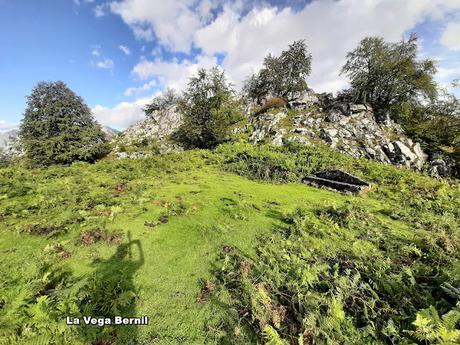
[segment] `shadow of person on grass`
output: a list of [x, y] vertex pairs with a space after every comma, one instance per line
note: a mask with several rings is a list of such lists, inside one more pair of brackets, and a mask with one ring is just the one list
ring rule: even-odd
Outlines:
[[81, 290], [80, 309], [83, 315], [97, 318], [110, 319], [113, 323], [102, 327], [95, 325], [83, 325], [80, 329], [81, 338], [88, 343], [98, 345], [121, 344], [138, 344], [138, 325], [114, 325], [115, 316], [128, 317], [141, 317], [136, 312], [136, 300], [138, 292], [134, 285], [133, 278], [134, 274], [144, 263], [144, 256], [140, 240], [132, 240], [128, 231], [128, 242], [119, 245], [115, 253], [109, 259], [97, 259], [92, 264], [95, 268]]

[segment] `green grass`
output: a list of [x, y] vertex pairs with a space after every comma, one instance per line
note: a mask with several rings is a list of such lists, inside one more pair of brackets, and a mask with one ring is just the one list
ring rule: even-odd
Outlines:
[[[310, 168], [341, 164], [378, 183], [370, 194], [356, 197], [314, 188], [300, 183], [298, 176], [309, 169], [287, 161], [293, 155], [270, 148], [256, 155], [273, 157], [278, 165], [290, 173], [288, 179], [276, 183], [247, 179], [263, 176], [234, 160], [243, 152], [250, 155], [249, 146], [227, 145], [216, 152], [194, 151], [135, 160], [105, 160], [92, 164], [75, 164], [69, 167], [53, 167], [41, 169], [27, 169], [18, 165], [0, 169], [0, 343], [21, 344], [36, 341], [41, 334], [43, 343], [88, 343], [103, 339], [120, 344], [182, 344], [233, 343], [236, 338], [247, 343], [259, 343], [261, 338], [243, 318], [239, 319], [230, 292], [217, 285], [215, 295], [202, 287], [207, 280], [217, 283], [216, 267], [221, 265], [223, 246], [235, 248], [246, 257], [257, 261], [260, 245], [285, 225], [285, 215], [301, 207], [312, 214], [318, 209], [333, 205], [338, 207], [348, 201], [358, 200], [367, 211], [407, 236], [413, 227], [444, 226], [455, 249], [458, 244], [458, 228], [452, 230], [452, 222], [458, 221], [458, 185], [435, 181], [424, 176], [362, 161], [356, 162], [329, 152], [318, 151], [322, 158], [321, 164], [315, 156]], [[73, 309], [78, 316], [85, 311], [100, 312], [105, 306], [104, 293], [119, 303], [118, 314], [149, 315], [149, 326], [109, 328], [65, 326], [63, 316]], [[121, 233], [122, 237], [86, 245], [81, 243], [81, 232], [102, 228], [109, 234]], [[426, 221], [418, 220], [408, 206], [409, 202], [424, 203], [418, 210], [426, 215]], [[49, 296], [49, 305], [42, 314], [31, 307], [40, 305], [40, 296]], [[69, 277], [52, 277], [59, 268], [70, 271]], [[435, 211], [436, 207], [446, 213], [442, 225]], [[228, 328], [228, 318], [235, 315], [232, 328]], [[412, 195], [415, 189], [423, 190], [426, 194]], [[116, 300], [122, 292], [128, 301]], [[343, 248], [347, 247], [346, 238], [341, 238]], [[81, 288], [77, 282], [90, 282]], [[43, 273], [44, 263], [50, 264]]]

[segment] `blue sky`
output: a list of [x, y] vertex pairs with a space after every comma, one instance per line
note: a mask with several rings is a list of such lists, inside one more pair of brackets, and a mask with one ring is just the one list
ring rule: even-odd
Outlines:
[[317, 91], [336, 91], [346, 86], [346, 79], [338, 73], [347, 53], [366, 35], [378, 35], [390, 40], [398, 40], [413, 30], [420, 36], [421, 54], [439, 60], [439, 81], [446, 84], [452, 79], [460, 77], [460, 0], [320, 0], [308, 2], [298, 0], [278, 1], [267, 1], [153, 0], [0, 0], [0, 131], [12, 128], [20, 122], [25, 106], [25, 97], [39, 80], [63, 80], [78, 94], [83, 97], [100, 123], [121, 129], [143, 118], [142, 106], [168, 85], [178, 88], [184, 87], [188, 76], [199, 68], [220, 64], [238, 88], [248, 74], [259, 68], [263, 57], [269, 52], [277, 54], [295, 39], [305, 38], [313, 56], [313, 72], [309, 80], [310, 85]]

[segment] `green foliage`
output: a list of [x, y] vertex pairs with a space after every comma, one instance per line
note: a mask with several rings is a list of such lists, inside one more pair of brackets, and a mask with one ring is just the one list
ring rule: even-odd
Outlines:
[[[130, 260], [124, 262], [123, 251], [126, 251], [129, 244], [124, 244], [119, 246], [115, 255], [106, 262], [96, 262], [96, 271], [84, 277], [75, 277], [69, 269], [64, 266], [48, 261], [41, 267], [36, 277], [28, 283], [33, 287], [34, 294], [29, 296], [16, 312], [14, 319], [5, 320], [9, 327], [0, 333], [1, 337], [10, 339], [13, 344], [26, 341], [34, 343], [53, 344], [61, 344], [67, 341], [76, 344], [86, 344], [104, 340], [108, 341], [117, 337], [121, 340], [126, 329], [118, 330], [116, 326], [107, 326], [103, 327], [93, 326], [88, 327], [83, 324], [83, 316], [109, 318], [120, 315], [132, 315], [133, 302], [136, 294], [131, 282], [132, 269], [136, 263]], [[81, 318], [81, 325], [69, 326], [65, 324], [66, 317], [75, 318]]]
[[441, 317], [439, 315], [436, 309], [432, 305], [430, 307], [419, 312], [413, 324], [417, 330], [410, 332], [415, 338], [421, 342], [423, 341], [430, 344], [448, 345], [459, 344], [460, 342], [460, 310], [458, 306], [454, 309], [448, 312]]
[[251, 76], [246, 80], [243, 91], [250, 98], [255, 100], [260, 104], [265, 97], [270, 95], [283, 98], [289, 101], [295, 99], [300, 94], [308, 89], [306, 78], [311, 73], [311, 54], [309, 54], [304, 40], [300, 40], [294, 42], [284, 51], [277, 57], [270, 55], [266, 56], [263, 63], [263, 68], [256, 74]]
[[229, 146], [221, 146], [218, 150], [225, 158], [225, 168], [231, 171], [250, 178], [275, 182], [300, 182], [302, 178], [315, 171], [327, 169], [333, 169], [341, 164], [346, 164], [347, 160], [344, 156], [337, 153], [324, 146], [319, 146], [311, 147], [292, 142], [280, 147], [258, 146], [247, 144], [236, 144]]
[[[336, 168], [348, 171], [373, 183], [373, 187], [365, 196], [382, 203], [381, 210], [364, 209], [362, 203], [329, 204], [310, 211], [300, 208], [285, 219], [285, 224], [271, 237], [261, 237], [256, 255], [250, 256], [237, 252], [224, 255], [216, 273], [223, 287], [231, 293], [233, 305], [241, 313], [248, 310], [246, 320], [260, 337], [278, 334], [284, 342], [326, 344], [335, 343], [368, 344], [405, 342], [416, 339], [411, 323], [419, 310], [435, 305], [438, 310], [446, 314], [455, 304], [460, 277], [457, 265], [460, 251], [460, 235], [458, 227], [460, 216], [460, 186], [443, 181], [436, 181], [407, 170], [343, 156], [327, 148], [290, 145], [286, 147], [255, 146], [235, 144], [220, 147], [218, 152], [225, 157], [223, 164], [227, 169], [254, 179], [278, 182], [299, 182], [305, 175], [317, 170]], [[382, 220], [382, 215], [394, 221]]]
[[233, 99], [234, 91], [231, 85], [227, 82], [224, 72], [215, 67], [209, 70], [200, 69], [197, 75], [191, 77], [187, 88], [184, 93], [180, 108], [184, 116], [183, 123], [174, 137], [189, 148], [213, 148], [219, 144], [231, 140], [232, 130], [232, 126], [241, 120], [238, 103]]
[[350, 77], [352, 94], [356, 101], [371, 104], [375, 110], [381, 115], [390, 110], [391, 106], [407, 102], [418, 102], [421, 96], [432, 100], [436, 94], [437, 87], [433, 77], [436, 72], [434, 62], [428, 59], [422, 60], [417, 60], [417, 38], [414, 34], [408, 40], [397, 43], [389, 43], [378, 37], [368, 37], [362, 40], [355, 50], [347, 54], [347, 61], [342, 70]]
[[[124, 344], [207, 344], [255, 344], [267, 341], [288, 341], [294, 344], [331, 343], [356, 344], [403, 343], [416, 342], [416, 314], [432, 305], [441, 316], [456, 308], [460, 283], [459, 249], [460, 187], [455, 181], [433, 179], [412, 171], [344, 156], [329, 148], [290, 144], [285, 147], [256, 146], [243, 144], [225, 144], [212, 151], [192, 150], [140, 159], [101, 160], [93, 164], [76, 162], [71, 165], [29, 169], [15, 164], [0, 170], [0, 343], [26, 344], [40, 341], [45, 344], [78, 344], [101, 343]], [[343, 169], [371, 182], [373, 188], [363, 196], [349, 196], [299, 184], [305, 173], [328, 168]], [[149, 315], [150, 325], [141, 327], [65, 326], [65, 315], [97, 315]], [[214, 272], [222, 282], [207, 290], [205, 299], [199, 279], [212, 282]], [[448, 331], [458, 329], [449, 320]], [[81, 236], [91, 240], [81, 246]], [[248, 180], [229, 171], [255, 179]]]
[[[402, 229], [395, 224], [384, 222], [375, 214], [368, 212], [356, 203], [322, 207], [313, 212], [300, 208], [285, 218], [285, 226], [279, 228], [271, 237], [262, 237], [254, 259], [238, 251], [224, 254], [216, 273], [221, 284], [232, 294], [234, 306], [244, 314], [246, 321], [273, 344], [298, 343], [332, 344], [336, 343], [365, 344], [404, 343], [410, 340], [427, 340], [434, 343], [447, 344], [458, 340], [458, 310], [449, 311], [454, 305], [451, 298], [440, 286], [448, 279], [454, 279], [458, 285], [460, 277], [451, 276], [451, 271], [459, 257], [460, 243], [456, 242], [455, 254], [445, 256], [443, 247], [432, 244], [433, 234], [420, 229], [408, 231]], [[436, 318], [436, 311], [432, 308], [429, 313], [417, 311], [432, 304], [447, 313], [443, 320]], [[415, 331], [406, 332], [414, 318]]]
[[71, 91], [62, 81], [56, 82], [41, 82], [36, 85], [27, 99], [27, 107], [20, 128], [19, 136], [27, 157], [36, 165], [68, 164], [74, 161], [85, 161], [92, 162], [106, 154], [108, 150], [104, 135], [99, 126], [94, 120], [88, 107], [81, 98]]

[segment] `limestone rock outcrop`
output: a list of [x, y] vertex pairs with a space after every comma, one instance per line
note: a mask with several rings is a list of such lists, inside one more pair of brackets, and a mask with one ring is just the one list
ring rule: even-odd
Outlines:
[[[143, 157], [150, 154], [157, 153], [165, 153], [174, 150], [180, 150], [180, 147], [171, 142], [170, 137], [179, 127], [182, 122], [182, 115], [175, 106], [174, 106], [164, 110], [154, 112], [147, 118], [131, 126], [120, 135], [115, 142], [114, 154], [121, 158], [129, 157], [136, 158]], [[129, 152], [125, 151], [125, 147], [134, 147], [140, 148], [139, 152]], [[149, 151], [141, 152], [143, 147], [149, 147]], [[153, 146], [156, 152], [152, 151]]]
[[308, 94], [299, 101], [291, 102], [291, 108], [266, 113], [250, 117], [251, 125], [254, 130], [249, 139], [254, 143], [271, 143], [279, 146], [288, 141], [296, 141], [307, 144], [322, 142], [346, 154], [356, 157], [360, 157], [397, 165], [410, 167], [420, 170], [426, 162], [427, 156], [421, 148], [419, 143], [415, 143], [407, 137], [401, 127], [389, 119], [385, 121], [377, 121], [374, 112], [368, 104], [355, 104], [339, 99], [334, 98], [329, 94], [317, 95]]

